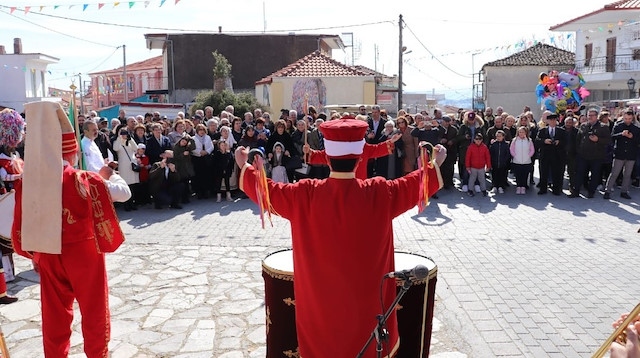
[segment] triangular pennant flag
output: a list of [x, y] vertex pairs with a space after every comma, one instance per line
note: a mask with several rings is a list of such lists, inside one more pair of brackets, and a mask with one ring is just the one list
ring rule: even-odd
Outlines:
[[119, 2], [114, 2], [113, 6], [116, 7], [121, 3]]
[[10, 14], [14, 14], [13, 13], [16, 9], [16, 7], [11, 7], [10, 10]]
[[175, 0], [175, 5], [177, 5], [180, 0]]
[[127, 4], [129, 4], [129, 9], [130, 9], [135, 5], [135, 1], [131, 1]]
[[567, 35], [567, 39], [571, 38], [572, 36], [572, 34], [570, 33], [568, 34]]
[[41, 6], [39, 7], [40, 13], [42, 11], [45, 6]]
[[72, 9], [74, 5], [69, 5], [69, 9]]
[[89, 5], [87, 4], [83, 4], [83, 11], [85, 11], [88, 7]]
[[25, 12], [25, 15], [29, 12], [31, 7], [29, 6], [25, 6], [25, 10], [24, 8]]
[[60, 5], [54, 5], [54, 10], [58, 8]]
[[98, 3], [98, 9], [100, 10], [104, 5], [104, 3]]
[[607, 24], [608, 29], [609, 28], [613, 28], [614, 25], [612, 24]]
[[147, 8], [150, 2], [151, 1], [144, 1], [144, 7]]
[[22, 71], [25, 72], [26, 72], [27, 68], [26, 70], [26, 67], [22, 67]]
[[162, 7], [166, 0], [161, 0], [159, 7]]
[[602, 27], [598, 27], [598, 30], [602, 32], [603, 30], [603, 28]]
[[618, 26], [622, 26], [623, 24], [623, 22], [621, 20], [618, 22]]

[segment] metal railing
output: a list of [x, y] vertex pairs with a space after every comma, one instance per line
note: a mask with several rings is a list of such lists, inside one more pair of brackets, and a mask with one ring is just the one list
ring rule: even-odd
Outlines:
[[588, 59], [582, 60], [576, 63], [576, 69], [583, 74], [589, 74], [611, 72], [619, 72], [636, 71], [640, 70], [640, 56], [628, 55], [620, 55], [616, 56], [595, 57]]

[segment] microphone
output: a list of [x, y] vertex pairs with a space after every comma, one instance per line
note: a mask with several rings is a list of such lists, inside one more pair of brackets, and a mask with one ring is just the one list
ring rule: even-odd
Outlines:
[[390, 272], [384, 275], [384, 278], [398, 278], [406, 280], [412, 278], [414, 278], [419, 281], [424, 280], [429, 275], [429, 270], [426, 266], [422, 265], [418, 265], [411, 269], [400, 270], [400, 271]]

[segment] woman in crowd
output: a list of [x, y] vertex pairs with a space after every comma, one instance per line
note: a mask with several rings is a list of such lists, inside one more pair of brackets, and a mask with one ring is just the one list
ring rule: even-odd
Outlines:
[[[220, 140], [218, 143], [217, 148], [214, 152], [213, 157], [213, 190], [216, 194], [217, 198], [216, 201], [220, 202], [222, 198], [222, 192], [221, 187], [222, 181], [223, 179], [225, 184], [226, 200], [228, 201], [232, 201], [231, 192], [231, 186], [230, 179], [236, 166], [233, 155], [230, 150], [230, 147], [225, 140]], [[222, 129], [228, 131], [228, 127], [223, 127]]]
[[172, 146], [175, 146], [181, 138], [185, 136], [185, 130], [186, 128], [185, 121], [181, 120], [182, 119], [177, 118], [173, 126], [173, 131], [168, 134], [168, 137], [170, 141]]
[[213, 159], [211, 155], [214, 149], [213, 143], [211, 139], [207, 134], [206, 127], [202, 124], [198, 124], [196, 127], [196, 134], [193, 138], [195, 149], [191, 150], [194, 174], [193, 181], [193, 189], [198, 199], [205, 199], [209, 196], [207, 192], [209, 188], [209, 176], [212, 172], [211, 167]]
[[124, 204], [125, 211], [137, 210], [137, 203], [135, 202], [135, 198], [137, 191], [137, 185], [139, 182], [139, 173], [133, 170], [132, 163], [139, 165], [138, 161], [136, 159], [137, 146], [134, 140], [130, 137], [125, 125], [120, 125], [119, 136], [113, 142], [113, 149], [118, 158], [118, 170], [120, 175], [125, 181], [130, 188], [133, 195]]
[[258, 147], [258, 141], [254, 127], [252, 125], [248, 125], [245, 129], [244, 134], [240, 140], [239, 145], [244, 147], [247, 148], [253, 149]]
[[142, 124], [138, 124], [134, 129], [134, 134], [133, 139], [137, 145], [141, 143], [146, 145], [147, 141], [146, 131], [146, 127]]
[[[377, 158], [376, 163], [376, 173], [381, 176], [383, 176], [387, 179], [395, 179], [401, 177], [403, 174], [403, 166], [404, 164], [402, 156], [404, 145], [401, 138], [394, 143], [394, 152], [384, 157]], [[395, 128], [393, 121], [386, 121], [380, 137], [380, 143], [389, 140], [395, 134], [400, 133]]]
[[190, 179], [195, 175], [191, 157], [191, 153], [195, 148], [195, 141], [190, 136], [185, 134], [184, 136], [180, 138], [173, 148], [173, 157], [175, 162], [176, 170], [180, 177], [180, 179], [183, 184], [182, 203], [189, 203], [191, 194], [189, 183]]
[[533, 142], [528, 136], [528, 133], [525, 127], [519, 127], [516, 138], [512, 140], [510, 147], [510, 153], [512, 157], [512, 168], [516, 177], [516, 194], [526, 194], [527, 178], [530, 170], [531, 158], [534, 154], [535, 150]]
[[192, 137], [195, 136], [196, 133], [193, 122], [191, 120], [187, 119], [185, 121], [184, 119], [185, 125], [185, 133], [186, 133]]
[[208, 136], [210, 137], [213, 143], [214, 145], [216, 141], [220, 139], [220, 134], [218, 130], [219, 124], [219, 120], [217, 117], [213, 117], [207, 121], [208, 132]]

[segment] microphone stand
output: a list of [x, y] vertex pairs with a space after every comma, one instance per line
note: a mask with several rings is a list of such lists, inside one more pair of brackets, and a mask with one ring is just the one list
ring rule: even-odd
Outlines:
[[367, 341], [356, 357], [359, 358], [363, 357], [369, 345], [372, 343], [373, 339], [376, 339], [376, 347], [377, 357], [381, 358], [383, 341], [389, 340], [388, 333], [383, 328], [388, 318], [394, 311], [399, 302], [411, 286], [411, 282], [409, 278], [405, 278], [401, 291], [398, 293], [395, 299], [384, 315], [377, 315], [376, 318], [378, 322], [372, 333]]

